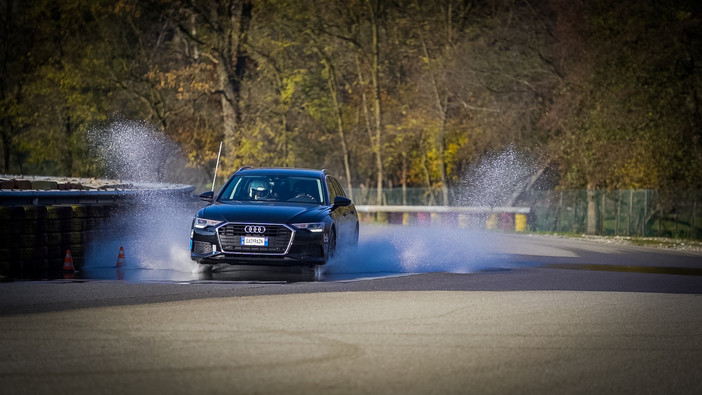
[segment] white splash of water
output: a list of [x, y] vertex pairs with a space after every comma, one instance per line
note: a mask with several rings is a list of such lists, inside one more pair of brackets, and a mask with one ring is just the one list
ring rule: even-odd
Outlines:
[[165, 135], [147, 123], [125, 120], [119, 120], [111, 123], [105, 127], [92, 129], [88, 134], [89, 143], [100, 164], [104, 166], [106, 172], [105, 176], [125, 180], [144, 182], [167, 182], [167, 177], [173, 173], [174, 168], [183, 167], [181, 162], [182, 156], [179, 147]]
[[458, 188], [455, 192], [457, 206], [464, 206], [494, 207], [512, 205], [521, 191], [527, 186], [530, 180], [537, 170], [536, 162], [525, 154], [521, 153], [511, 147], [503, 151], [487, 155], [474, 165], [469, 168], [468, 172], [464, 175]]
[[[125, 250], [125, 269], [165, 269], [181, 271], [192, 271], [195, 266], [190, 259], [188, 248], [190, 225], [196, 206], [179, 198], [156, 194], [145, 194], [120, 207], [119, 211], [113, 214], [103, 228], [108, 230], [99, 233], [88, 246], [86, 253], [86, 267], [115, 267], [120, 246]], [[165, 178], [182, 167], [181, 152], [177, 146], [162, 133], [145, 123], [132, 121], [116, 121], [106, 127], [93, 130], [88, 134], [90, 142], [97, 159], [104, 165], [108, 177], [140, 182], [166, 182]]]
[[90, 244], [86, 254], [86, 263], [88, 268], [115, 267], [120, 247], [124, 247], [125, 255], [124, 269], [164, 269], [189, 272], [195, 267], [189, 256], [188, 246], [190, 223], [194, 211], [190, 205], [177, 200], [160, 197], [151, 197], [149, 202], [140, 202], [135, 205], [120, 209], [109, 218], [103, 229]]
[[[504, 240], [496, 233], [485, 230], [488, 214], [467, 216], [461, 227], [439, 221], [429, 226], [363, 226], [361, 242], [358, 249], [329, 263], [323, 270], [328, 274], [351, 273], [416, 273], [439, 272], [464, 273], [481, 270], [513, 267], [513, 263], [506, 259], [501, 244]], [[511, 147], [504, 151], [485, 156], [482, 160], [470, 168], [453, 194], [458, 206], [493, 207], [513, 205], [521, 191], [530, 183], [537, 170], [536, 162], [527, 155], [518, 152]]]
[[461, 273], [472, 272], [483, 256], [480, 245], [485, 243], [485, 235], [478, 232], [456, 228], [444, 228], [425, 226], [362, 226], [362, 237], [356, 250], [341, 250], [338, 257], [325, 265], [325, 273], [333, 274], [340, 273], [422, 273], [439, 271]]
[[361, 227], [361, 238], [357, 249], [340, 250], [336, 257], [322, 268], [322, 277], [331, 279], [348, 277], [353, 273], [361, 277], [403, 274], [412, 274], [438, 272], [457, 273], [471, 273], [483, 270], [499, 270], [532, 265], [522, 259], [514, 259], [510, 258], [514, 246], [505, 245], [513, 241], [499, 233], [466, 228], [446, 227], [434, 225], [430, 226], [365, 225]]

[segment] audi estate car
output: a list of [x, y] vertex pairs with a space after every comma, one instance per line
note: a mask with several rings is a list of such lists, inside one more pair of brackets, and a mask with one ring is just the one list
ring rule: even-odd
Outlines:
[[217, 195], [210, 191], [200, 195], [200, 199], [212, 203], [199, 210], [192, 223], [190, 247], [192, 260], [204, 265], [224, 263], [238, 265], [281, 265], [314, 267], [325, 264], [342, 247], [358, 245], [359, 223], [356, 208], [346, 194], [337, 179], [324, 170], [281, 168], [244, 168], [240, 169], [228, 179]]

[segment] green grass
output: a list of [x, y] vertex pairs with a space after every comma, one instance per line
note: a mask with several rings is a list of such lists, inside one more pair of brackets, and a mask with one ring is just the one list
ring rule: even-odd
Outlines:
[[652, 247], [678, 249], [702, 250], [702, 241], [685, 238], [652, 237], [630, 236], [596, 235], [588, 235], [581, 233], [557, 232], [532, 231], [526, 233], [545, 235], [593, 240], [603, 240], [616, 241], [623, 244], [646, 247]]

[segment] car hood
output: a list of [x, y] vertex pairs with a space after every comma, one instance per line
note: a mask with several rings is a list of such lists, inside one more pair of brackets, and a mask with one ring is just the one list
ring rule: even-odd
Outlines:
[[226, 204], [216, 203], [200, 210], [198, 216], [204, 218], [232, 222], [273, 223], [288, 223], [308, 221], [310, 222], [320, 220], [325, 214], [329, 212], [329, 207], [325, 206], [295, 205], [286, 205], [266, 203], [240, 203]]

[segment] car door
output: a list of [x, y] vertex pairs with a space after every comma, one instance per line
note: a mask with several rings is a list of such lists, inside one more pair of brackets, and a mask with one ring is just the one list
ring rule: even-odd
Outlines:
[[[341, 208], [336, 208], [330, 212], [330, 216], [336, 225], [337, 235], [341, 236], [343, 232], [343, 223], [344, 217]], [[326, 176], [325, 180], [328, 192], [329, 198], [329, 205], [333, 206], [334, 199], [338, 196], [338, 192], [332, 181], [330, 176]]]

